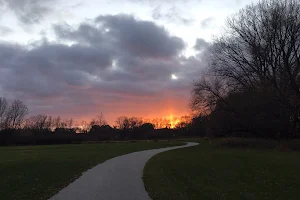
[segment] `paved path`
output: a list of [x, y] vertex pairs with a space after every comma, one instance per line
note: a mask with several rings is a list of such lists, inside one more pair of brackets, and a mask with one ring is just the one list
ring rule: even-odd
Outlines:
[[161, 152], [181, 148], [198, 145], [198, 143], [187, 143], [186, 145], [159, 149], [149, 150], [138, 152], [128, 154], [110, 159], [83, 173], [84, 174], [49, 200], [150, 200], [150, 198], [144, 187], [144, 184], [142, 179], [143, 169], [147, 161], [153, 156]]

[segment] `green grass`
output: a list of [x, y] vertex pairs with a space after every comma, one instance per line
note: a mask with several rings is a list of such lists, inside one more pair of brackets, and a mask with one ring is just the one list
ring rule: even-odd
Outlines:
[[34, 200], [47, 199], [56, 193], [86, 170], [106, 160], [114, 157], [132, 152], [169, 146], [179, 145], [183, 143], [175, 142], [171, 143], [167, 142], [138, 142], [134, 143], [118, 143], [96, 144], [63, 145], [43, 146], [2, 147], [0, 147], [0, 200]]
[[144, 170], [144, 180], [146, 188], [153, 200], [218, 200], [296, 200], [300, 199], [300, 152], [280, 152], [276, 150], [241, 149], [225, 148], [221, 148], [211, 144], [207, 141], [200, 141], [200, 145], [194, 147], [175, 150], [159, 154], [152, 158], [147, 164]]

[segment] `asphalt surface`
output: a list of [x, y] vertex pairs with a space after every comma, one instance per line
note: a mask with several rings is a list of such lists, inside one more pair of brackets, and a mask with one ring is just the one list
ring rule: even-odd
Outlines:
[[186, 145], [173, 147], [142, 151], [128, 154], [110, 159], [83, 173], [81, 177], [80, 177], [68, 186], [63, 189], [57, 194], [49, 199], [51, 200], [150, 200], [150, 198], [144, 187], [144, 184], [142, 179], [143, 169], [147, 161], [153, 156], [159, 153], [166, 151], [198, 145], [198, 143], [187, 143]]

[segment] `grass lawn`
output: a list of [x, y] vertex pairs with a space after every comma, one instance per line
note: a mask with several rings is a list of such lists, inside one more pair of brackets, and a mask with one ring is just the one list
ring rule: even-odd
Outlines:
[[42, 146], [1, 147], [0, 148], [0, 175], [1, 179], [0, 184], [0, 200], [34, 200], [47, 199], [58, 192], [58, 191], [84, 172], [88, 169], [111, 158], [133, 152], [138, 151], [177, 145], [183, 144], [179, 142], [137, 142], [135, 143], [117, 143], [95, 144], [64, 145]]
[[198, 146], [189, 148], [180, 149], [162, 153], [153, 157], [147, 164], [144, 170], [144, 180], [146, 188], [153, 200], [237, 200], [300, 200], [300, 152], [279, 152], [276, 150], [238, 149], [217, 147], [213, 144], [209, 144], [208, 141], [200, 141]]

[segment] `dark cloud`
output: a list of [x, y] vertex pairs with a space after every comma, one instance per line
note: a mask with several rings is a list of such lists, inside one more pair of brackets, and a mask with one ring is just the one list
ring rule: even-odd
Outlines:
[[43, 68], [39, 61], [47, 63], [44, 68], [49, 68], [49, 65], [53, 65], [59, 69], [67, 69], [72, 70], [70, 69], [82, 70], [91, 73], [96, 73], [98, 69], [103, 69], [111, 65], [111, 56], [107, 50], [99, 47], [95, 47], [91, 46], [89, 47], [76, 44], [70, 46], [61, 44], [43, 43], [41, 46], [37, 47], [32, 50], [28, 52], [27, 60], [32, 61], [31, 66], [35, 66], [41, 68]]
[[110, 31], [107, 33], [108, 37], [113, 37], [115, 44], [123, 50], [129, 51], [133, 56], [148, 57], [159, 57], [164, 58], [168, 57], [175, 56], [185, 47], [184, 43], [182, 39], [174, 36], [170, 36], [170, 35], [164, 28], [157, 25], [153, 22], [149, 21], [142, 21], [136, 20], [133, 16], [127, 15], [119, 15], [115, 16], [110, 15], [106, 16], [101, 16], [96, 19], [96, 22], [102, 24], [102, 28]]
[[204, 50], [210, 45], [208, 42], [201, 38], [197, 38], [196, 43], [194, 47], [194, 49], [199, 51]]
[[[137, 108], [141, 109], [145, 105], [153, 107], [155, 102], [162, 106], [163, 97], [176, 98], [180, 97], [188, 102], [190, 88], [193, 80], [197, 78], [198, 68], [203, 64], [196, 58], [187, 58], [180, 56], [181, 52], [185, 47], [182, 39], [170, 35], [164, 27], [159, 26], [152, 22], [138, 20], [131, 16], [123, 15], [109, 16], [100, 16], [92, 23], [83, 23], [76, 28], [66, 24], [54, 25], [54, 31], [58, 40], [54, 43], [46, 40], [37, 42], [29, 47], [25, 46], [17, 46], [10, 44], [0, 44], [0, 96], [5, 96], [22, 99], [28, 104], [33, 114], [45, 112], [52, 114], [65, 113], [79, 115], [83, 113], [112, 112], [117, 109], [119, 113], [132, 111]], [[178, 75], [179, 79], [175, 81], [170, 79], [172, 74]]]
[[141, 57], [168, 58], [177, 55], [184, 49], [185, 45], [182, 39], [177, 37], [171, 36], [164, 28], [157, 25], [153, 22], [147, 21], [141, 21], [136, 19], [130, 15], [107, 15], [97, 17], [95, 21], [96, 24], [91, 24], [83, 23], [78, 28], [74, 29], [70, 26], [66, 24], [64, 25], [55, 25], [54, 29], [58, 39], [71, 41], [75, 41], [81, 44], [104, 47], [108, 50], [120, 54], [125, 54], [126, 51], [129, 55]]
[[71, 26], [67, 24], [57, 24], [53, 26], [56, 36], [60, 39], [72, 41], [77, 41], [78, 43], [85, 44], [95, 45], [96, 44], [101, 45], [105, 42], [103, 38], [103, 29], [99, 29], [93, 25], [85, 23], [83, 23], [76, 29], [75, 29]]
[[44, 16], [50, 12], [52, 11], [52, 6], [56, 0], [0, 0], [0, 6], [10, 9], [17, 17], [20, 21], [26, 24], [29, 24], [40, 23]]

